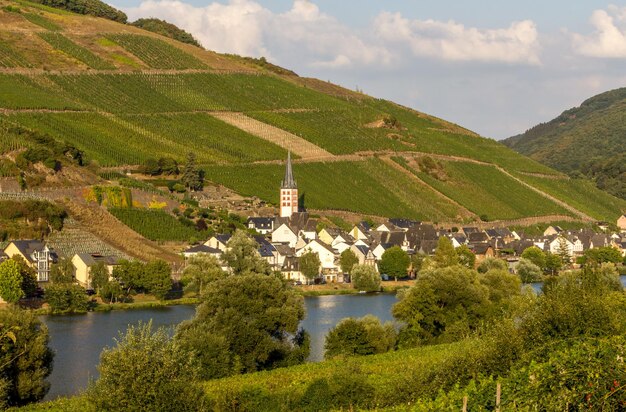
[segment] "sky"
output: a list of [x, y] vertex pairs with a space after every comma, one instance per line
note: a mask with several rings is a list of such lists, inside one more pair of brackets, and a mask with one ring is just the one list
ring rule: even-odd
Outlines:
[[155, 17], [169, 21], [193, 34], [205, 48], [221, 52], [266, 58], [303, 76], [327, 80], [353, 90], [358, 89], [374, 97], [385, 98], [458, 124], [488, 137], [500, 139], [521, 133], [538, 123], [548, 121], [596, 94], [626, 85], [626, 3], [589, 0], [530, 0], [520, 1], [496, 0], [280, 0], [107, 0], [111, 5], [124, 11], [131, 21], [144, 17]]

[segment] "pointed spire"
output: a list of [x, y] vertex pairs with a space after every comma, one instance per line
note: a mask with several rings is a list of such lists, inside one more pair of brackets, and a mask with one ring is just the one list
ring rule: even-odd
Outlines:
[[286, 167], [285, 174], [282, 184], [282, 189], [296, 189], [297, 187], [296, 181], [294, 179], [292, 169], [291, 158], [291, 154], [289, 150], [288, 154], [287, 163]]

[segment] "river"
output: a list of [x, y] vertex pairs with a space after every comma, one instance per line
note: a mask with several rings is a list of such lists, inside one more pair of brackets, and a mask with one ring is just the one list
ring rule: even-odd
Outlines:
[[[61, 396], [69, 396], [74, 395], [85, 389], [90, 379], [97, 377], [96, 366], [99, 362], [99, 357], [103, 348], [116, 345], [114, 339], [131, 324], [136, 324], [140, 321], [148, 322], [151, 318], [155, 327], [163, 326], [172, 328], [181, 322], [194, 316], [196, 307], [187, 305], [159, 308], [104, 312], [95, 312], [78, 315], [56, 316], [45, 316], [41, 318], [48, 327], [50, 336], [50, 345], [55, 352], [53, 372], [49, 378], [52, 387], [45, 399], [51, 400]], [[346, 295], [311, 297], [305, 297], [307, 316], [301, 326], [311, 334], [311, 354], [309, 360], [318, 361], [323, 358], [323, 346], [326, 333], [342, 319], [348, 317], [361, 317], [371, 313], [384, 321], [392, 320], [391, 307], [396, 300], [395, 295], [384, 294], [372, 295]]]

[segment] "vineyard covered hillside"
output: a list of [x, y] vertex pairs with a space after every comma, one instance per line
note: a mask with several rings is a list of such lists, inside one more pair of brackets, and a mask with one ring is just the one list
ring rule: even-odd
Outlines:
[[[189, 152], [193, 152], [208, 184], [221, 184], [244, 196], [256, 196], [275, 205], [284, 159], [292, 151], [295, 175], [308, 207], [314, 210], [330, 209], [369, 215], [410, 217], [432, 222], [447, 222], [535, 218], [614, 221], [626, 208], [626, 201], [615, 199], [587, 184], [581, 185], [556, 171], [462, 127], [404, 107], [314, 79], [307, 79], [261, 60], [219, 54], [130, 25], [91, 16], [80, 15], [24, 1], [0, 0], [0, 177], [20, 178], [15, 155], [43, 144], [32, 136], [43, 136], [64, 148], [82, 152], [81, 163], [94, 167], [131, 171], [153, 160], [168, 157], [183, 165]], [[117, 218], [141, 233], [144, 221], [130, 211], [115, 211]], [[189, 239], [189, 228], [178, 227], [176, 237]], [[145, 236], [158, 241], [164, 235], [145, 232]], [[589, 205], [590, 199], [599, 199], [600, 205]], [[150, 219], [166, 219], [155, 213]]]

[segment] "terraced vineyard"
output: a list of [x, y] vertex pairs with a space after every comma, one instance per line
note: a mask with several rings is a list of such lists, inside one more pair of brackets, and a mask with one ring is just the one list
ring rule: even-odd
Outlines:
[[[277, 203], [276, 187], [280, 184], [287, 148], [294, 151], [296, 179], [309, 209], [332, 209], [384, 216], [404, 216], [429, 221], [471, 221], [482, 215], [490, 220], [553, 215], [580, 217], [586, 214], [611, 222], [626, 209], [626, 205], [586, 185], [578, 186], [568, 180], [541, 178], [535, 176], [560, 176], [557, 172], [459, 126], [389, 102], [352, 92], [320, 80], [300, 78], [290, 72], [250, 60], [209, 52], [128, 25], [9, 0], [0, 0], [0, 5], [19, 5], [19, 13], [0, 8], [0, 156], [29, 146], [30, 141], [11, 131], [16, 126], [32, 129], [83, 150], [87, 161], [103, 166], [131, 168], [154, 158], [169, 156], [182, 163], [191, 151], [206, 171], [208, 179], [241, 193]], [[443, 181], [389, 159], [399, 155], [407, 158], [428, 155], [444, 163], [448, 179]], [[0, 170], [16, 170], [10, 162], [14, 153], [1, 159]], [[526, 187], [518, 178], [537, 189]]]
[[418, 177], [447, 196], [464, 205], [473, 212], [490, 220], [507, 220], [530, 216], [553, 215], [571, 215], [568, 211], [550, 200], [531, 190], [492, 166], [463, 162], [443, 162], [442, 177], [437, 177], [421, 171], [416, 172]]
[[100, 58], [87, 49], [78, 45], [60, 33], [54, 32], [46, 32], [37, 34], [56, 49], [61, 51], [94, 69], [105, 70], [110, 70], [115, 69], [115, 66], [108, 62]]
[[589, 181], [582, 179], [553, 179], [542, 177], [519, 174], [519, 178], [540, 189], [560, 199], [565, 201], [569, 204], [597, 219], [612, 222], [612, 218], [617, 211], [626, 209], [626, 201], [615, 197], [605, 192], [597, 190], [594, 184]]
[[148, 239], [156, 241], [175, 241], [188, 242], [194, 239], [205, 239], [210, 233], [206, 231], [198, 231], [192, 226], [188, 226], [181, 223], [173, 216], [163, 211], [157, 210], [129, 209], [113, 208], [108, 211], [125, 224], [135, 231]]

